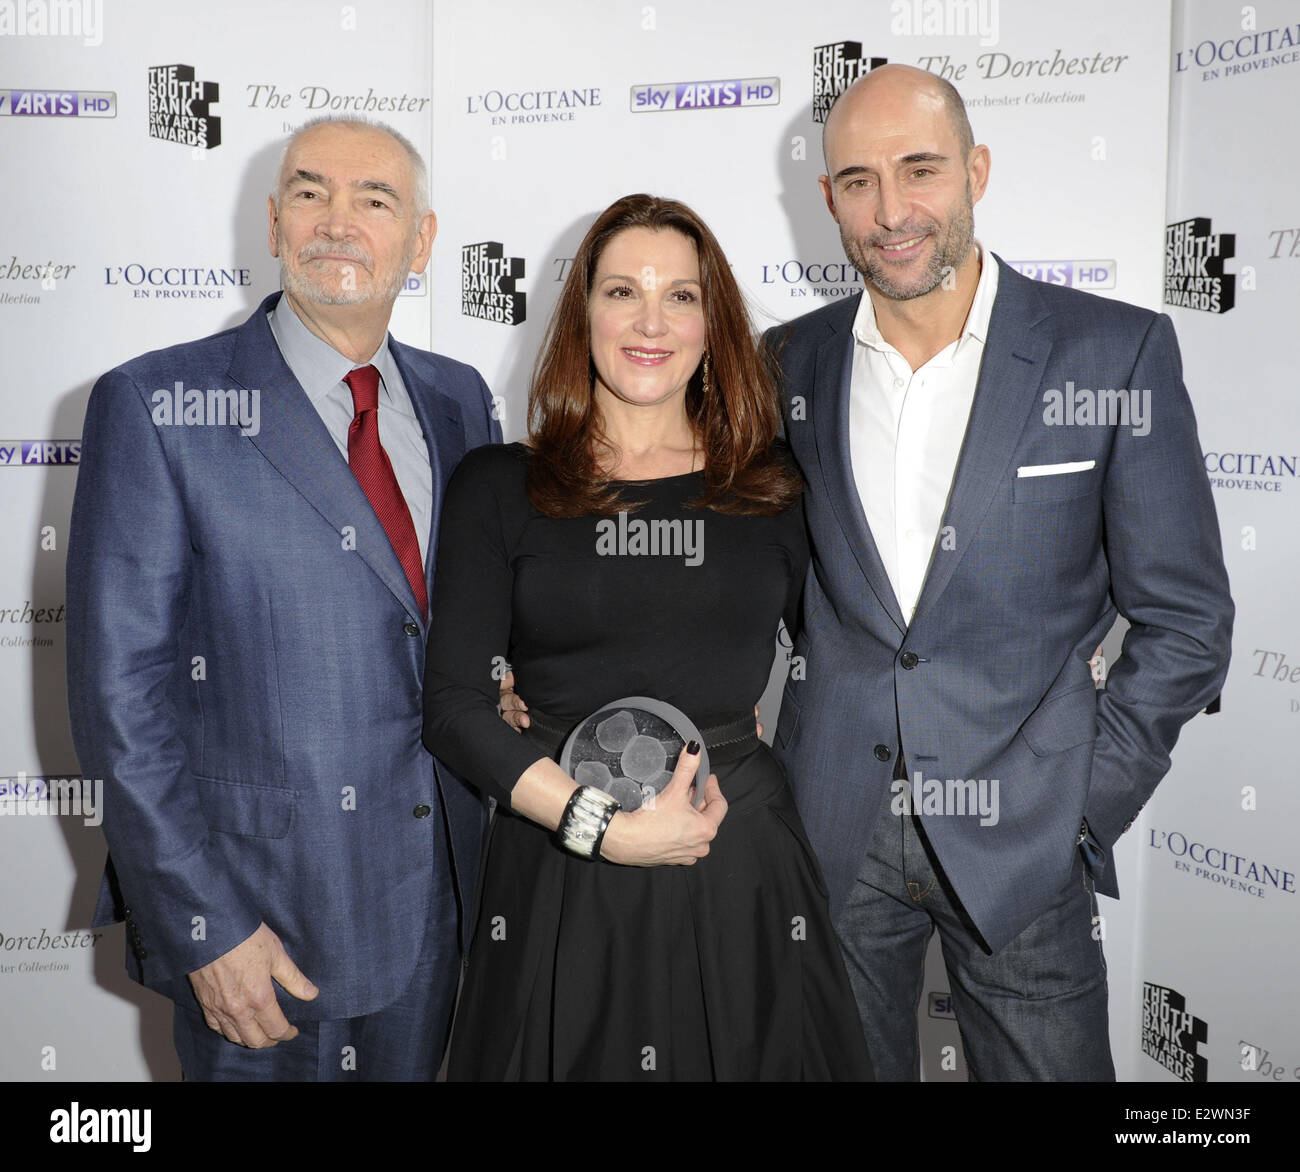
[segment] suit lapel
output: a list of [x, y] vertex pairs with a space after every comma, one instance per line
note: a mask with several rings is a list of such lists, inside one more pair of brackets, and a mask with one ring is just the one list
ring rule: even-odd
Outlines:
[[1048, 315], [1033, 296], [1033, 283], [999, 261], [999, 284], [967, 430], [962, 444], [943, 524], [952, 534], [953, 548], [946, 550], [938, 543], [913, 618], [913, 627], [934, 607], [967, 549], [1005, 475], [1041, 383], [1051, 346], [1048, 332], [1037, 327]]
[[426, 378], [422, 379], [404, 355], [405, 347], [394, 341], [389, 347], [401, 374], [424, 435], [429, 454], [432, 483], [432, 500], [425, 569], [427, 596], [432, 599], [435, 561], [443, 492], [447, 480], [465, 453], [465, 428], [458, 404]]
[[279, 293], [267, 299], [237, 333], [235, 350], [229, 373], [235, 384], [260, 391], [260, 432], [247, 437], [287, 481], [322, 515], [341, 538], [349, 526], [355, 534], [355, 551], [414, 617], [420, 612], [414, 594], [393, 548], [369, 501], [330, 436], [326, 426], [286, 364], [265, 317]]
[[813, 377], [813, 422], [820, 466], [838, 522], [871, 589], [901, 633], [907, 627], [870, 530], [853, 473], [849, 429], [849, 407], [854, 345], [851, 329], [860, 298], [853, 298], [844, 304], [844, 313], [827, 322], [831, 332], [817, 349]]

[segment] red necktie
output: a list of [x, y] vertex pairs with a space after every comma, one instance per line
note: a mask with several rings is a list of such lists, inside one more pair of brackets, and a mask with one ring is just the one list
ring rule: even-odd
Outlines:
[[351, 371], [343, 380], [352, 392], [355, 414], [348, 433], [348, 463], [356, 478], [372, 505], [405, 571], [420, 608], [422, 618], [427, 620], [428, 604], [424, 571], [417, 536], [408, 506], [402, 494], [388, 457], [380, 443], [378, 414], [379, 372], [372, 364]]

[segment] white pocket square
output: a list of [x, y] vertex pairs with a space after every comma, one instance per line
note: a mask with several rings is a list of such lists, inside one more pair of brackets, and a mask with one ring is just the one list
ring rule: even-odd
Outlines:
[[1017, 478], [1039, 477], [1043, 476], [1065, 474], [1086, 471], [1095, 467], [1095, 460], [1018, 467]]

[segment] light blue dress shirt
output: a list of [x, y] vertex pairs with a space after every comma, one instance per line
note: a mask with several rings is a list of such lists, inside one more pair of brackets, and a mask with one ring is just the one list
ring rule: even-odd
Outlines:
[[342, 378], [358, 366], [374, 365], [380, 373], [379, 420], [380, 437], [409, 510], [416, 531], [422, 561], [426, 564], [432, 519], [432, 472], [426, 440], [388, 343], [388, 337], [368, 362], [355, 364], [313, 333], [298, 317], [287, 297], [282, 296], [267, 318], [284, 360], [319, 414], [346, 463], [348, 432], [355, 413], [352, 393]]

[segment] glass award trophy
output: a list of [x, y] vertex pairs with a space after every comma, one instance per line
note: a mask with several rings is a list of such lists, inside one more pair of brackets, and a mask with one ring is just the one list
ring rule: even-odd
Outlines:
[[680, 753], [692, 739], [700, 742], [701, 752], [695, 780], [695, 806], [703, 806], [705, 783], [710, 773], [708, 753], [703, 737], [690, 719], [676, 707], [651, 698], [632, 696], [611, 702], [586, 717], [565, 739], [559, 764], [578, 784], [598, 787], [618, 800], [625, 811], [633, 811], [653, 800], [669, 783]]

